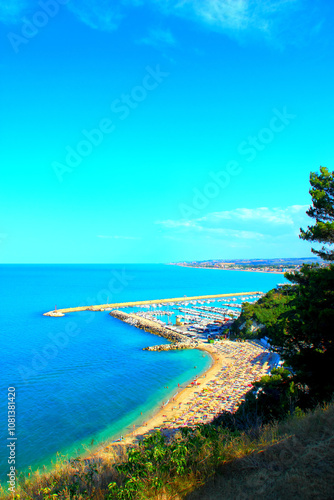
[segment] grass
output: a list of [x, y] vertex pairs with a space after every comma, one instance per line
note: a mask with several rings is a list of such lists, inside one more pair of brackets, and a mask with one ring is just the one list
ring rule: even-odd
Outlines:
[[[208, 425], [202, 425], [193, 430], [187, 429], [177, 433], [168, 443], [160, 432], [147, 437], [137, 445], [125, 451], [124, 447], [113, 448], [94, 460], [74, 460], [68, 463], [60, 458], [52, 472], [45, 474], [35, 473], [28, 477], [21, 475], [16, 498], [27, 500], [66, 500], [101, 499], [134, 500], [139, 499], [170, 500], [265, 499], [333, 499], [334, 486], [334, 404], [331, 403], [306, 414], [297, 413], [294, 417], [280, 423], [242, 433]], [[9, 497], [2, 494], [1, 499]]]
[[334, 405], [330, 404], [321, 409], [320, 408], [304, 416], [296, 417], [278, 425], [278, 437], [283, 436], [277, 443], [221, 466], [204, 486], [187, 496], [187, 500], [248, 499], [246, 500], [273, 499], [278, 500], [301, 499], [305, 500], [310, 499], [333, 500], [334, 492]]

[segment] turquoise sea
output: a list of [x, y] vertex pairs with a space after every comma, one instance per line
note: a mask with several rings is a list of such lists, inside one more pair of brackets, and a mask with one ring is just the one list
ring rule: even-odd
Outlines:
[[1, 420], [3, 428], [0, 458], [0, 479], [5, 482], [9, 467], [7, 460], [7, 387], [16, 387], [16, 468], [20, 471], [47, 465], [56, 460], [57, 453], [74, 456], [101, 444], [108, 439], [116, 439], [150, 416], [162, 402], [167, 401], [176, 391], [178, 384], [183, 385], [210, 366], [211, 358], [200, 351], [149, 352], [141, 350], [146, 346], [167, 342], [162, 339], [122, 323], [103, 312], [72, 313], [60, 318], [43, 317], [43, 313], [55, 308], [126, 301], [251, 291], [266, 291], [285, 281], [282, 275], [245, 272], [196, 269], [165, 265], [0, 265], [1, 396], [0, 401]]

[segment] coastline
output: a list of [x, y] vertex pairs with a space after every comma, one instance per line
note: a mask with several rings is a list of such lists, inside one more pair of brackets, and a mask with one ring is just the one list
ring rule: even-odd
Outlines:
[[[54, 458], [53, 450], [59, 451], [74, 457], [87, 452], [92, 453], [105, 442], [119, 438], [121, 431], [124, 436], [132, 430], [132, 424], [136, 423], [136, 435], [143, 420], [146, 422], [151, 418], [154, 410], [156, 416], [159, 411], [162, 400], [166, 401], [169, 397], [174, 395], [178, 389], [178, 382], [184, 387], [191, 382], [192, 375], [201, 375], [200, 380], [202, 377], [202, 373], [211, 366], [211, 358], [206, 353], [202, 358], [202, 351], [197, 350], [196, 355], [199, 359], [199, 362], [191, 362], [191, 355], [189, 355], [189, 364], [185, 365], [185, 369], [190, 368], [189, 373], [182, 372], [178, 371], [179, 376], [174, 377], [172, 372], [165, 374], [164, 383], [159, 382], [159, 369], [157, 368], [155, 377], [156, 385], [151, 389], [148, 376], [142, 382], [145, 389], [145, 397], [138, 393], [138, 397], [133, 398], [134, 404], [126, 406], [124, 415], [126, 416], [134, 410], [129, 416], [127, 421], [123, 421], [123, 415], [116, 405], [113, 405], [114, 414], [103, 421], [101, 426], [95, 425], [93, 418], [90, 418], [88, 432], [84, 433], [88, 426], [83, 419], [83, 432], [80, 433], [81, 438], [77, 439], [76, 435], [73, 437], [65, 432], [52, 434], [52, 439], [45, 445], [45, 450], [41, 447], [39, 452], [38, 447], [40, 443], [43, 439], [41, 434], [36, 433], [36, 441], [38, 446], [32, 447], [21, 446], [20, 456], [22, 467], [34, 466], [36, 461], [38, 467], [42, 467], [42, 465], [48, 463], [49, 457]], [[90, 283], [100, 283], [101, 271], [99, 267], [96, 271], [96, 276], [92, 273], [92, 279], [87, 271], [86, 267], [80, 268], [67, 268], [60, 274], [53, 268], [46, 268], [45, 275], [41, 273], [43, 277], [43, 286], [40, 290], [50, 290], [50, 295], [43, 295], [43, 302], [38, 308], [36, 305], [36, 293], [27, 296], [27, 301], [24, 302], [24, 307], [20, 314], [14, 313], [10, 307], [10, 299], [6, 303], [6, 313], [8, 310], [8, 318], [22, 318], [26, 323], [28, 327], [26, 335], [22, 336], [23, 341], [27, 340], [27, 346], [26, 351], [28, 355], [31, 344], [30, 336], [39, 352], [43, 349], [45, 340], [43, 332], [46, 328], [57, 333], [63, 330], [67, 325], [66, 321], [72, 320], [72, 317], [63, 318], [58, 326], [49, 319], [48, 327], [44, 325], [42, 313], [54, 307], [55, 302], [60, 307], [88, 303], [83, 298], [87, 288], [81, 285], [85, 284], [84, 280], [88, 277], [87, 286], [97, 290], [99, 286]], [[88, 318], [94, 319], [93, 327], [87, 328], [87, 335], [82, 340], [91, 342], [92, 351], [81, 348], [86, 345], [81, 340], [82, 334], [78, 335], [79, 342], [75, 339], [70, 338], [70, 346], [79, 344], [79, 352], [76, 352], [75, 356], [80, 355], [80, 362], [73, 372], [77, 375], [75, 379], [77, 384], [78, 393], [74, 396], [79, 403], [83, 400], [84, 405], [86, 400], [84, 399], [85, 387], [89, 388], [90, 380], [94, 379], [94, 371], [92, 367], [97, 359], [97, 365], [101, 371], [101, 376], [104, 377], [108, 376], [108, 371], [113, 371], [113, 366], [108, 365], [109, 353], [109, 347], [112, 346], [109, 339], [109, 333], [108, 312], [96, 316], [92, 313], [88, 316], [76, 314], [72, 321], [77, 322], [79, 328], [83, 329], [88, 322]], [[178, 295], [182, 296], [186, 293], [191, 296], [196, 294], [220, 292], [236, 292], [237, 284], [239, 290], [261, 290], [266, 278], [257, 275], [253, 278], [260, 278], [254, 281], [251, 277], [239, 284], [236, 275], [227, 276], [228, 282], [225, 287], [218, 287], [215, 283], [220, 281], [220, 276], [211, 276], [215, 285], [214, 288], [206, 285], [209, 276], [204, 273], [204, 279], [200, 278], [196, 287], [183, 289], [183, 283], [181, 288], [178, 288], [178, 293], [174, 294], [173, 273], [166, 272], [167, 268], [163, 269], [159, 267], [157, 271], [157, 276], [160, 277], [160, 273], [165, 273], [169, 280], [159, 282], [159, 287], [155, 288], [149, 288], [145, 281], [139, 285], [144, 288], [136, 291], [136, 295], [132, 294], [131, 290], [118, 295], [112, 296], [110, 302], [120, 302], [137, 299], [144, 301], [148, 299], [155, 299], [159, 297], [174, 297]], [[68, 378], [67, 371], [68, 366], [72, 367], [70, 363], [70, 359], [72, 355], [72, 350], [70, 347], [63, 350], [58, 349], [59, 355], [57, 360], [53, 362], [49, 361], [49, 367], [39, 374], [40, 386], [42, 391], [43, 397], [47, 402], [48, 397], [53, 398], [53, 392], [48, 391], [49, 377], [49, 373], [54, 367], [56, 376], [52, 378], [51, 383], [54, 379], [58, 385], [58, 380], [63, 383]], [[67, 279], [73, 283], [80, 283], [80, 292], [77, 298], [77, 288], [65, 287], [69, 292], [65, 294], [63, 298], [60, 297], [58, 285], [52, 290], [46, 286], [52, 278], [54, 275], [57, 279], [56, 284], [67, 284]], [[118, 390], [117, 399], [122, 400], [122, 393], [124, 389], [123, 379], [121, 385], [121, 380], [117, 378], [111, 382], [115, 382], [112, 392], [108, 387], [103, 394], [107, 402]], [[21, 402], [25, 403], [25, 408], [34, 410], [33, 406], [28, 404], [30, 400], [29, 399], [30, 384], [22, 384], [21, 395]], [[122, 335], [123, 330], [131, 337], [131, 332], [129, 328], [124, 329], [115, 325], [110, 325], [113, 334], [118, 343], [116, 337]], [[57, 397], [55, 400], [56, 407], [62, 409], [61, 404], [69, 406], [69, 399]], [[89, 299], [89, 304], [93, 304], [103, 302], [107, 302], [107, 296], [103, 296], [102, 300], [94, 298]], [[156, 364], [159, 367], [160, 361], [164, 356], [159, 357], [161, 358], [152, 359], [152, 366]], [[150, 344], [157, 344], [162, 343], [158, 337], [155, 337]], [[101, 334], [101, 346], [108, 345], [108, 352], [105, 356], [106, 349], [101, 348], [99, 339]], [[84, 383], [78, 385], [79, 377], [83, 372]], [[71, 422], [67, 425], [68, 418], [65, 423], [64, 430], [70, 429]], [[24, 358], [27, 363], [33, 360], [32, 355]], [[194, 278], [190, 278], [197, 283], [197, 273], [191, 273]], [[31, 267], [29, 276], [34, 276], [35, 268]], [[86, 367], [81, 361], [86, 359], [89, 358], [89, 362]], [[144, 337], [142, 347], [149, 345]], [[170, 391], [162, 389], [164, 385], [169, 385]], [[53, 415], [46, 406], [45, 414]], [[274, 276], [268, 277], [271, 282], [276, 281]], [[134, 387], [133, 390], [135, 397], [139, 390]], [[40, 418], [41, 424], [48, 421], [44, 418]], [[84, 440], [85, 449], [82, 452], [82, 440]], [[66, 439], [58, 439], [59, 435], [66, 436]], [[176, 276], [183, 276], [184, 272], [178, 272]], [[195, 365], [200, 366], [199, 370], [192, 369]], [[19, 273], [14, 275], [19, 283]], [[122, 345], [119, 350], [121, 356], [123, 351]], [[133, 386], [137, 386], [136, 385], [136, 378], [134, 378]], [[55, 431], [50, 427], [50, 435]], [[130, 350], [134, 344], [131, 339]], [[188, 353], [185, 353], [184, 359], [188, 358]], [[93, 355], [94, 357], [94, 363], [90, 362]], [[109, 370], [103, 370], [104, 364]], [[77, 451], [74, 447], [78, 442]], [[30, 316], [34, 321], [29, 322]], [[246, 287], [245, 282], [251, 284]], [[94, 297], [98, 294], [93, 294], [90, 296]], [[209, 306], [218, 305], [210, 303]], [[98, 408], [103, 408], [102, 403]], [[173, 385], [169, 382], [173, 379]], [[101, 402], [104, 398], [98, 398]], [[147, 364], [145, 358], [143, 363]], [[140, 362], [139, 367], [144, 364]], [[78, 424], [78, 435], [80, 430]], [[146, 274], [150, 277], [150, 272]], [[231, 294], [221, 294], [226, 296]], [[103, 328], [105, 324], [108, 328]], [[44, 411], [40, 416], [44, 416]], [[143, 412], [142, 419], [140, 413]], [[36, 289], [39, 289], [36, 283]], [[66, 384], [61, 386], [65, 388]], [[77, 425], [75, 424], [75, 433]], [[97, 348], [93, 347], [97, 344]], [[45, 427], [47, 431], [47, 423]], [[202, 287], [202, 280], [204, 284]]]
[[[180, 388], [168, 401], [157, 408], [152, 417], [137, 427], [133, 423], [133, 429], [120, 439], [100, 447], [101, 448], [92, 455], [100, 457], [116, 446], [122, 445], [127, 446], [134, 443], [150, 433], [161, 429], [167, 436], [174, 433], [181, 427], [210, 421], [224, 410], [234, 412], [238, 407], [252, 383], [268, 372], [269, 368], [267, 361], [270, 356], [264, 347], [254, 342], [237, 343], [226, 339], [212, 344], [201, 342], [190, 343], [188, 339], [182, 334], [177, 334], [177, 338], [170, 338], [170, 333], [154, 321], [137, 317], [136, 323], [132, 325], [168, 339], [175, 343], [182, 344], [187, 348], [200, 350], [209, 354], [212, 362], [209, 368], [184, 388]], [[117, 311], [108, 313], [122, 321], [136, 320], [136, 315]]]
[[[199, 386], [189, 384], [185, 387], [179, 389], [165, 405], [156, 407], [152, 416], [145, 422], [137, 427], [133, 431], [126, 433], [122, 441], [116, 440], [101, 446], [98, 450], [90, 454], [89, 458], [96, 458], [108, 453], [110, 449], [117, 447], [121, 445], [126, 446], [133, 444], [137, 441], [142, 439], [146, 435], [154, 431], [162, 428], [167, 418], [173, 415], [173, 409], [176, 404], [186, 405], [198, 390]], [[195, 348], [208, 353], [212, 359], [210, 367], [195, 379], [202, 384], [207, 384], [211, 382], [220, 369], [220, 363], [228, 360], [213, 350], [211, 346], [206, 346], [203, 344]]]
[[[174, 416], [175, 411], [174, 410], [175, 405], [186, 405], [199, 389], [198, 385], [192, 385], [188, 384], [185, 388], [179, 390], [174, 396], [166, 405], [160, 408], [157, 412], [146, 424], [141, 426], [133, 432], [124, 437], [127, 445], [126, 439], [130, 442], [135, 438], [139, 438], [155, 429], [160, 429], [169, 418]], [[201, 385], [201, 389], [209, 383], [213, 381], [220, 368], [220, 364], [227, 361], [225, 357], [218, 354], [208, 347], [202, 346], [198, 346], [198, 349], [207, 352], [211, 357], [212, 361], [211, 366], [196, 379]], [[178, 411], [181, 411], [178, 407]]]
[[[211, 409], [218, 414], [224, 410], [233, 412], [237, 408], [253, 381], [268, 373], [270, 369], [267, 359], [267, 351], [261, 346], [252, 342], [239, 343], [226, 340], [215, 347], [211, 345], [199, 344], [197, 348], [208, 353], [212, 360], [211, 366], [196, 379], [199, 384], [189, 384], [174, 394], [171, 401], [161, 407], [157, 408], [155, 414], [146, 422], [134, 428], [132, 432], [128, 432], [122, 440], [106, 443], [93, 453], [91, 453], [89, 459], [107, 458], [114, 449], [120, 446], [127, 447], [139, 441], [146, 435], [158, 430], [162, 431], [167, 437], [174, 434], [181, 427], [203, 423], [208, 423], [212, 420], [213, 412], [210, 417]], [[194, 423], [188, 423], [189, 419], [194, 419]]]
[[176, 265], [179, 267], [191, 268], [196, 269], [203, 269], [218, 270], [222, 271], [249, 272], [259, 273], [266, 274], [284, 275], [286, 273], [284, 272], [266, 271], [254, 270], [248, 269], [250, 270], [244, 269], [226, 269], [214, 267], [210, 267], [192, 266], [187, 266], [183, 265], [171, 264], [172, 265]]
[[[156, 303], [157, 299], [145, 301], [112, 304], [118, 308], [108, 314], [113, 317], [154, 334], [166, 338], [179, 348], [185, 348], [196, 349], [208, 353], [211, 358], [211, 364], [205, 371], [198, 375], [185, 387], [179, 386], [167, 402], [160, 403], [147, 412], [148, 419], [144, 422], [145, 416], [140, 411], [127, 426], [124, 431], [125, 435], [116, 440], [115, 434], [84, 454], [84, 460], [109, 459], [116, 449], [127, 447], [141, 440], [144, 436], [161, 429], [166, 437], [173, 435], [179, 428], [210, 422], [223, 411], [228, 411], [232, 413], [237, 409], [253, 382], [268, 372], [269, 367], [267, 360], [270, 355], [263, 347], [253, 342], [238, 343], [229, 340], [217, 341], [214, 345], [202, 341], [190, 342], [188, 338], [180, 333], [171, 332], [160, 326], [157, 322], [138, 317], [133, 313], [126, 313], [117, 309], [131, 304]], [[158, 302], [165, 303], [202, 298], [248, 295], [256, 295], [261, 292], [239, 292], [237, 293], [167, 299], [162, 299]], [[90, 310], [100, 311], [101, 306], [90, 306]], [[74, 309], [57, 311], [69, 312]]]

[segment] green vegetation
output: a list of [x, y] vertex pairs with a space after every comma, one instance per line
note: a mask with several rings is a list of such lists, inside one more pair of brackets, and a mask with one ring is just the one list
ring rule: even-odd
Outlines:
[[[301, 389], [300, 397], [304, 407], [310, 407], [316, 405], [319, 401], [330, 400], [334, 391], [334, 381], [332, 371], [334, 360], [334, 337], [333, 333], [334, 317], [334, 264], [330, 263], [325, 267], [304, 265], [299, 272], [285, 274], [286, 278], [295, 285], [287, 291], [291, 298], [289, 302], [287, 311], [281, 314], [274, 325], [268, 325], [267, 334], [270, 342], [292, 370], [294, 374], [294, 381]], [[307, 232], [301, 230], [301, 238], [331, 245], [334, 241], [334, 172], [328, 172], [327, 168], [320, 167], [320, 174], [311, 173], [310, 177], [312, 205], [307, 213], [310, 217], [317, 219], [315, 225], [308, 228]], [[334, 261], [334, 250], [329, 247], [323, 247], [321, 251], [311, 250], [329, 262]]]
[[292, 287], [284, 287], [284, 292], [272, 290], [262, 297], [255, 304], [245, 303], [242, 306], [241, 316], [235, 321], [232, 327], [233, 336], [244, 339], [249, 339], [260, 338], [267, 335], [268, 328], [274, 328], [279, 317], [288, 310], [288, 305], [291, 300], [293, 295], [293, 291]]
[[300, 272], [287, 277], [298, 286], [293, 287], [293, 294], [287, 311], [278, 317], [276, 324], [267, 327], [267, 335], [271, 343], [294, 372], [296, 383], [302, 385], [308, 405], [316, 404], [320, 401], [330, 399], [334, 391], [333, 367], [334, 363], [334, 338], [333, 334], [334, 316], [334, 265], [324, 268], [304, 266]]
[[[293, 382], [299, 390], [299, 403], [304, 407], [314, 407], [319, 401], [330, 400], [334, 391], [334, 380], [332, 374], [332, 368], [334, 364], [334, 338], [333, 334], [334, 316], [334, 266], [331, 262], [334, 258], [334, 249], [323, 247], [321, 251], [312, 250], [329, 262], [326, 267], [304, 264], [299, 272], [286, 273], [285, 277], [294, 285], [287, 285], [278, 291], [272, 290], [254, 305], [244, 304], [241, 316], [234, 326], [234, 335], [243, 338], [249, 338], [266, 335], [274, 350], [279, 353], [293, 373]], [[306, 214], [316, 219], [315, 225], [308, 227], [308, 231], [301, 230], [301, 238], [331, 245], [334, 241], [334, 172], [329, 173], [326, 168], [320, 167], [320, 174], [311, 173], [310, 177], [312, 205]], [[258, 331], [251, 331], [254, 322], [264, 326]]]
[[324, 411], [318, 410], [303, 415], [300, 411], [294, 417], [280, 423], [271, 430], [277, 429], [276, 443], [269, 445], [264, 445], [260, 450], [252, 452], [222, 465], [203, 486], [187, 496], [187, 500], [233, 500], [237, 499], [258, 500], [276, 499], [293, 500], [297, 499], [308, 500], [331, 500], [333, 496], [334, 479], [333, 472], [334, 451], [333, 442], [334, 407], [330, 404]]
[[115, 467], [120, 474], [120, 487], [116, 482], [109, 485], [111, 492], [108, 499], [157, 498], [163, 493], [167, 498], [171, 498], [176, 492], [184, 494], [192, 490], [194, 486], [199, 484], [211, 475], [213, 470], [223, 462], [233, 459], [241, 453], [246, 453], [259, 447], [260, 443], [253, 442], [245, 435], [239, 435], [226, 429], [215, 427], [211, 425], [201, 425], [193, 429], [185, 428], [178, 432], [171, 442], [167, 443], [165, 438], [159, 431], [146, 439], [136, 448], [129, 450], [128, 461]]
[[[310, 182], [311, 186], [310, 193], [312, 197], [313, 206], [306, 213], [316, 221], [314, 225], [308, 227], [307, 231], [301, 230], [300, 238], [309, 241], [314, 241], [332, 245], [334, 242], [334, 172], [330, 172], [324, 167], [320, 167], [320, 174], [312, 172], [310, 176]], [[312, 249], [312, 252], [324, 259], [330, 261], [334, 261], [334, 249], [324, 247], [319, 251]]]

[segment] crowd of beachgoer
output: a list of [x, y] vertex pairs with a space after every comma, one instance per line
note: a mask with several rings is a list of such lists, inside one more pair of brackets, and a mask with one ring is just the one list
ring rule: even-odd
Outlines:
[[261, 346], [255, 343], [250, 342], [238, 343], [227, 340], [215, 344], [215, 351], [224, 355], [226, 360], [224, 364], [216, 375], [214, 380], [206, 382], [202, 379], [198, 388], [191, 400], [186, 403], [186, 409], [183, 403], [176, 404], [173, 409], [173, 416], [169, 420], [165, 420], [164, 427], [172, 429], [211, 421], [223, 411], [235, 412], [245, 397], [245, 394], [253, 387], [252, 383], [270, 372], [270, 358], [271, 354]]

